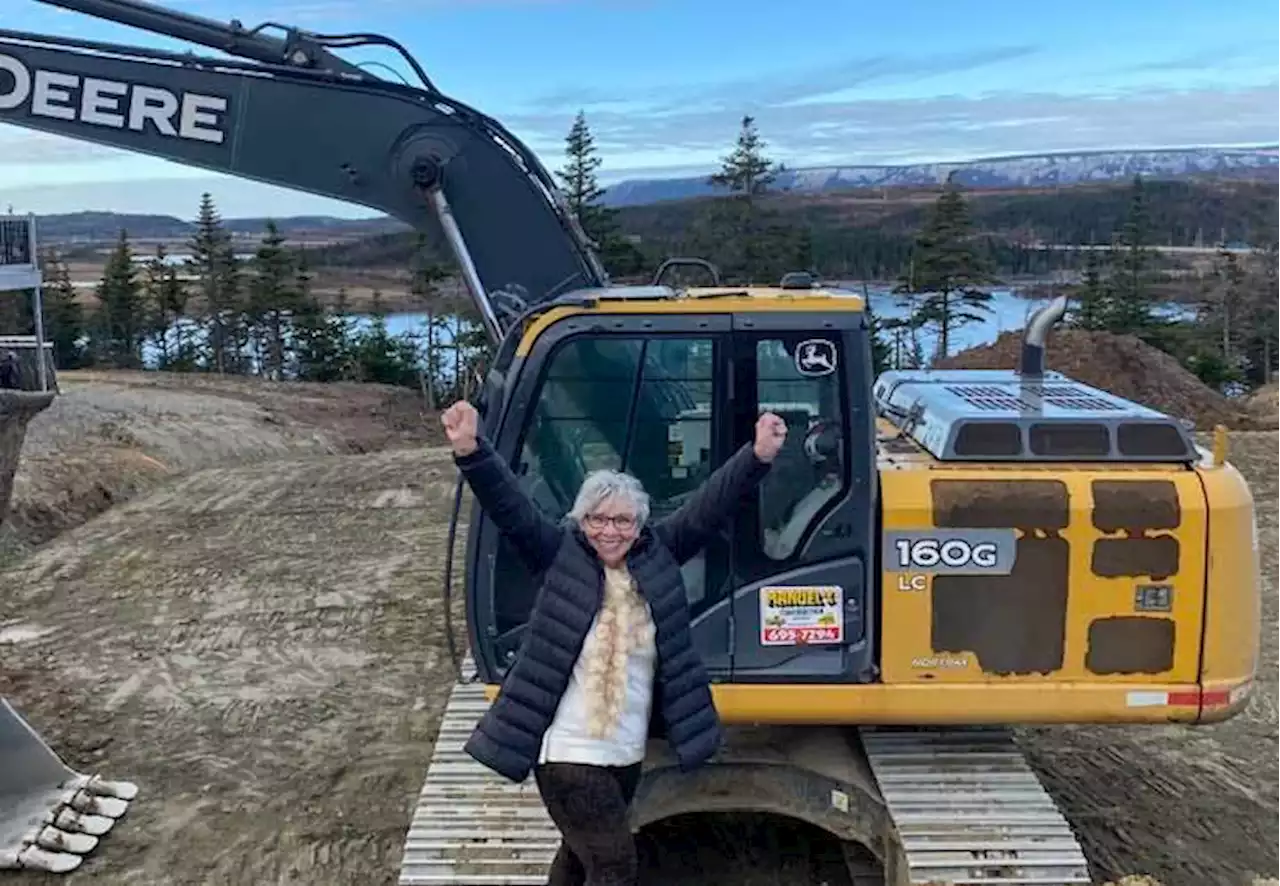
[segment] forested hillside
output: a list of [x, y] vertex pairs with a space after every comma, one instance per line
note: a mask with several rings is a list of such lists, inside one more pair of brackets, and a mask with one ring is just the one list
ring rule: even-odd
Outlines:
[[[1253, 389], [1273, 379], [1277, 363], [1277, 196], [1274, 186], [1238, 181], [1143, 181], [1010, 192], [972, 191], [950, 180], [941, 188], [803, 196], [774, 192], [776, 170], [750, 117], [744, 118], [736, 144], [712, 179], [732, 196], [617, 209], [602, 205], [594, 143], [581, 114], [566, 139], [566, 160], [559, 172], [563, 195], [617, 282], [647, 281], [664, 259], [676, 255], [709, 258], [726, 282], [776, 283], [787, 271], [810, 270], [827, 279], [882, 281], [904, 300], [905, 314], [876, 318], [876, 367], [930, 365], [956, 353], [964, 327], [988, 322], [997, 289], [1045, 285], [1073, 296], [1068, 325], [1104, 335], [1132, 336], [1166, 352], [1206, 383], [1225, 394]], [[460, 303], [439, 232], [380, 233], [353, 243], [294, 249], [270, 221], [259, 243], [243, 243], [205, 195], [180, 269], [159, 255], [142, 265], [129, 232], [122, 230], [88, 304], [78, 299], [64, 256], [46, 255], [45, 322], [59, 368], [98, 366], [247, 374], [314, 380], [357, 379], [425, 387], [435, 395], [466, 390], [490, 349], [470, 306]], [[374, 283], [372, 316], [357, 316], [341, 284], [334, 299], [320, 297], [317, 281], [352, 267], [385, 271], [384, 282], [407, 292], [425, 317], [420, 329], [393, 336], [382, 316], [381, 283]], [[0, 315], [0, 329], [29, 335], [35, 326], [28, 302], [13, 300]], [[1193, 254], [1161, 252], [1169, 247], [1202, 247]], [[1183, 303], [1181, 314], [1164, 310], [1174, 296]], [[1092, 245], [1094, 250], [1072, 251], [1044, 247]]]
[[[864, 192], [820, 196], [761, 193], [755, 201], [757, 210], [775, 230], [782, 253], [824, 275], [865, 279], [890, 279], [897, 276], [909, 260], [913, 237], [942, 189], [914, 189], [871, 194]], [[1033, 249], [1034, 244], [1108, 244], [1128, 213], [1132, 184], [1107, 183], [1018, 192], [965, 192], [975, 231], [999, 272], [1010, 275], [1043, 273], [1065, 265], [1070, 258]], [[1151, 246], [1212, 246], [1219, 243], [1251, 243], [1266, 237], [1268, 219], [1273, 223], [1278, 211], [1276, 186], [1255, 182], [1187, 181], [1144, 182]], [[730, 272], [734, 264], [724, 226], [735, 197], [675, 201], [610, 210], [617, 237], [635, 249], [614, 246], [612, 271], [624, 277], [650, 270], [669, 255], [699, 255]], [[413, 234], [393, 233], [310, 250], [314, 267], [406, 265], [414, 251]], [[450, 265], [438, 237], [433, 237], [432, 258]], [[783, 227], [791, 232], [789, 238], [779, 235]]]

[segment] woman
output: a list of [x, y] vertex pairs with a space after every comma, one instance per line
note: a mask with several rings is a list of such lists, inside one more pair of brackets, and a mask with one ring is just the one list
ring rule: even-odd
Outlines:
[[524, 494], [507, 464], [478, 432], [477, 411], [466, 401], [453, 404], [441, 417], [456, 462], [481, 507], [542, 582], [521, 647], [491, 708], [481, 719], [465, 748], [474, 759], [507, 778], [521, 783], [532, 770], [542, 799], [564, 839], [551, 867], [549, 886], [632, 886], [639, 880], [636, 852], [627, 813], [639, 781], [647, 737], [666, 737], [683, 771], [706, 762], [719, 748], [721, 732], [706, 672], [691, 642], [689, 611], [680, 566], [693, 557], [766, 473], [786, 438], [786, 425], [780, 417], [765, 412], [756, 423], [754, 443], [743, 446], [674, 513], [650, 524], [648, 496], [634, 476], [610, 471], [594, 471], [585, 480], [562, 527], [547, 519]]

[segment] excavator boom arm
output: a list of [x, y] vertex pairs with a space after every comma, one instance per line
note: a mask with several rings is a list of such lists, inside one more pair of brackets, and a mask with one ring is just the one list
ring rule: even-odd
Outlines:
[[269, 64], [284, 64], [300, 67], [323, 69], [348, 74], [361, 79], [369, 79], [369, 73], [329, 52], [307, 34], [296, 29], [287, 29], [287, 39], [274, 38], [262, 33], [266, 26], [246, 30], [237, 22], [227, 24], [137, 0], [37, 0], [45, 4], [85, 14], [225, 52], [231, 55]]
[[496, 121], [430, 87], [421, 89], [377, 79], [323, 51], [306, 53], [317, 42], [295, 31], [284, 41], [128, 0], [52, 0], [56, 5], [86, 11], [258, 59], [251, 63], [0, 29], [0, 122], [124, 149], [251, 180], [332, 198], [380, 210], [420, 230], [440, 222], [491, 337], [500, 340], [517, 312], [571, 290], [607, 285], [607, 276], [552, 179], [530, 150]]

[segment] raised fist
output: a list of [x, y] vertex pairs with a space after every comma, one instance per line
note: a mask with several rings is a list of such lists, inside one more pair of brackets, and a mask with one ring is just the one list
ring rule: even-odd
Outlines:
[[462, 400], [455, 403], [442, 413], [441, 419], [447, 438], [456, 456], [467, 456], [476, 450], [479, 421], [476, 409], [468, 401]]
[[774, 459], [780, 450], [786, 438], [787, 428], [785, 421], [774, 413], [766, 412], [758, 419], [755, 430], [754, 451], [756, 456], [760, 461], [768, 463]]

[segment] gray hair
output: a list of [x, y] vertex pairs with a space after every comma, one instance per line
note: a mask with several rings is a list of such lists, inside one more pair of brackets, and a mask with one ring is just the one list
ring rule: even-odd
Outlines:
[[578, 491], [574, 504], [566, 516], [569, 520], [580, 521], [604, 501], [612, 497], [619, 497], [629, 502], [635, 510], [637, 525], [643, 525], [648, 519], [650, 508], [650, 499], [639, 480], [630, 474], [611, 470], [596, 470], [588, 474]]

